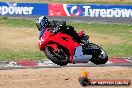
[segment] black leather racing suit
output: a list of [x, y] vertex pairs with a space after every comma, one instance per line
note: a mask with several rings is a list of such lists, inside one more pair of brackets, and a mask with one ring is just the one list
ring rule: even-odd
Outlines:
[[74, 27], [67, 25], [66, 27], [66, 21], [59, 21], [51, 20], [53, 21], [49, 21], [49, 26], [51, 29], [52, 33], [58, 33], [56, 32], [61, 31], [66, 34], [70, 35], [73, 39], [74, 40], [79, 43], [81, 43], [81, 38], [78, 34], [74, 29]]

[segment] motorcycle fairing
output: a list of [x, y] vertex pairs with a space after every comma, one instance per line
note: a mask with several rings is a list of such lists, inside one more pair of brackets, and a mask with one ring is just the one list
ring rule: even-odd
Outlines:
[[[72, 62], [75, 50], [76, 47], [79, 46], [80, 46], [80, 44], [74, 41], [73, 41], [72, 37], [68, 35], [61, 32], [59, 32], [56, 34], [52, 34], [50, 30], [46, 30], [43, 35], [39, 43], [39, 47], [42, 52], [47, 45], [50, 46], [50, 44], [54, 44], [63, 46], [64, 47], [69, 51], [70, 55], [69, 59], [70, 61], [71, 62]], [[53, 47], [55, 49], [57, 48], [53, 46], [50, 47]], [[41, 41], [41, 46], [40, 44]]]

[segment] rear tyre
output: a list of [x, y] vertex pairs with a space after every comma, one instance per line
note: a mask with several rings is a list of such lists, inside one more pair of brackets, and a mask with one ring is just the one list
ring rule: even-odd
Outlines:
[[93, 63], [97, 65], [101, 64], [105, 64], [108, 60], [108, 57], [105, 51], [99, 46], [95, 44], [91, 44], [93, 43], [89, 44], [93, 47], [98, 48], [100, 52], [98, 53], [94, 53], [92, 58], [91, 61]]
[[49, 46], [48, 46], [46, 47], [45, 47], [44, 51], [46, 56], [49, 58], [47, 59], [49, 59], [54, 63], [58, 65], [63, 66], [67, 65], [69, 62], [69, 60], [68, 55], [69, 57], [68, 53], [64, 52], [64, 50], [60, 48], [60, 50], [59, 48], [60, 52], [55, 52], [53, 48]]

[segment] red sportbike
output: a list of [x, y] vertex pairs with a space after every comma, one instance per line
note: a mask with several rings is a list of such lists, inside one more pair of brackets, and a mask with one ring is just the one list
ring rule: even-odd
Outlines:
[[[95, 64], [104, 64], [108, 61], [108, 57], [105, 51], [99, 46], [95, 44], [91, 43], [90, 42], [88, 46], [86, 49], [84, 44], [79, 44], [79, 43], [74, 41], [74, 39], [70, 36], [60, 31], [55, 34], [54, 34], [50, 31], [51, 30], [47, 28], [45, 32], [43, 34], [39, 41], [39, 49], [45, 53], [45, 54], [48, 58], [49, 59], [54, 63], [61, 66], [63, 65], [67, 65], [69, 63], [88, 63], [90, 61], [94, 63]], [[88, 39], [87, 41], [89, 41]]]

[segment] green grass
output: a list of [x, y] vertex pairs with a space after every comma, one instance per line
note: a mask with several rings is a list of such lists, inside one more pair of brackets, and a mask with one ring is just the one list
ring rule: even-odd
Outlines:
[[35, 27], [35, 22], [30, 20], [20, 19], [22, 20], [14, 19], [8, 19], [8, 17], [3, 17], [1, 18], [0, 19], [0, 25], [3, 25], [13, 27]]
[[7, 61], [16, 60], [14, 61], [21, 60], [27, 60], [25, 59], [32, 60], [41, 60], [46, 58], [43, 52], [37, 51], [21, 51], [17, 52], [15, 51], [13, 52], [9, 50], [7, 51], [0, 51], [0, 61]]
[[87, 33], [93, 32], [97, 32], [99, 34], [105, 35], [103, 34], [107, 35], [106, 34], [109, 36], [114, 36], [122, 39], [126, 41], [124, 42], [127, 43], [131, 42], [132, 38], [132, 31], [131, 33], [132, 29], [132, 25], [122, 24], [106, 24], [92, 23], [89, 24], [85, 23], [72, 23], [74, 22], [69, 23], [69, 24], [74, 26], [78, 28], [79, 29], [83, 28]]
[[[83, 29], [90, 37], [91, 42], [98, 44], [103, 47], [106, 51], [108, 53], [109, 57], [132, 57], [132, 25], [122, 24], [110, 24], [92, 23], [82, 23], [68, 22], [68, 24], [74, 26], [77, 31], [80, 31], [78, 30]], [[36, 47], [38, 45], [34, 46], [32, 46], [36, 48], [29, 48], [25, 50], [20, 49], [20, 51], [17, 47], [13, 49], [7, 48], [3, 49], [1, 45], [0, 47], [0, 59], [1, 61], [6, 60], [12, 60], [29, 59], [40, 60], [46, 58], [44, 54], [43, 53], [39, 51], [38, 47]], [[7, 27], [7, 26], [11, 28], [19, 27], [24, 28], [28, 30], [30, 28], [31, 31], [25, 33], [33, 33], [33, 31], [34, 31], [38, 32], [35, 25], [35, 21], [34, 20], [16, 19], [0, 18], [0, 26]], [[35, 34], [36, 38], [37, 40], [38, 38]], [[36, 41], [33, 42], [36, 43]], [[26, 48], [25, 47], [21, 47], [24, 48]], [[20, 36], [23, 37], [25, 36]], [[0, 38], [1, 40], [1, 36]], [[25, 46], [27, 47], [29, 46]], [[34, 30], [35, 29], [37, 30]], [[30, 44], [29, 45], [30, 47]]]
[[131, 51], [132, 48], [132, 44], [127, 44], [123, 43], [125, 44], [114, 45], [106, 47], [106, 51], [107, 51], [109, 56], [120, 57], [132, 57], [132, 49]]

